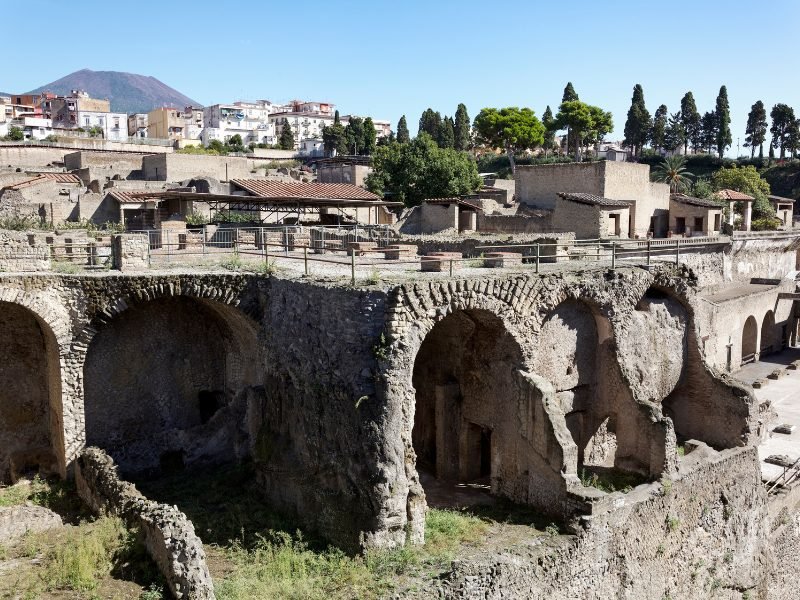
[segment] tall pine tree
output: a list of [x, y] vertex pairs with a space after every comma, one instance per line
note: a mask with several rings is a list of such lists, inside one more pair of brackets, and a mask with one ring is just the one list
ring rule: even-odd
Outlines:
[[464, 151], [469, 150], [471, 143], [471, 124], [466, 107], [462, 102], [457, 107], [454, 124], [454, 146], [456, 150]]
[[717, 123], [717, 114], [713, 111], [704, 113], [701, 121], [700, 147], [706, 152], [710, 153], [716, 143], [718, 126]]
[[701, 117], [697, 109], [694, 97], [692, 92], [688, 91], [681, 100], [681, 106], [680, 115], [685, 135], [684, 142], [684, 154], [688, 154], [688, 146], [690, 142], [695, 150], [697, 149], [701, 132]]
[[454, 126], [454, 122], [452, 118], [448, 116], [445, 116], [439, 129], [439, 137], [437, 141], [439, 147], [444, 149], [447, 148], [451, 149], [454, 148], [455, 139]]
[[725, 149], [731, 145], [732, 141], [732, 136], [730, 128], [730, 110], [727, 93], [727, 87], [722, 85], [716, 100], [716, 106], [715, 113], [717, 130], [716, 131], [716, 147], [719, 158], [723, 157]]
[[768, 127], [767, 123], [765, 106], [761, 100], [759, 100], [751, 106], [751, 110], [748, 115], [746, 130], [746, 134], [744, 146], [751, 148], [751, 160], [754, 156], [755, 148], [759, 146], [759, 157], [763, 159], [763, 144], [766, 139], [766, 135]]
[[363, 122], [362, 139], [362, 145], [361, 154], [369, 156], [373, 154], [375, 150], [377, 141], [377, 132], [373, 121], [371, 117], [366, 117]]
[[295, 140], [292, 128], [287, 119], [283, 125], [281, 133], [279, 137], [279, 143], [280, 149], [286, 150], [290, 150], [294, 149], [295, 145]]
[[[568, 82], [565, 87], [562, 96], [562, 104], [565, 102], [578, 101], [579, 97], [573, 86], [572, 82]], [[567, 127], [566, 144], [567, 144], [566, 153], [568, 155], [574, 150], [577, 155], [579, 139], [571, 132], [569, 127]]]
[[631, 106], [628, 112], [624, 130], [624, 145], [632, 148], [634, 157], [638, 156], [641, 149], [647, 141], [652, 125], [649, 111], [646, 108], [643, 93], [643, 89], [640, 84], [636, 84], [633, 89]]
[[652, 148], [657, 152], [665, 147], [665, 137], [667, 126], [668, 110], [666, 106], [662, 104], [657, 109], [654, 116], [652, 131], [650, 137]]
[[442, 119], [440, 113], [429, 108], [425, 110], [420, 118], [419, 123], [418, 134], [424, 132], [429, 134], [434, 140], [438, 140], [440, 136], [440, 130], [442, 123]]
[[402, 144], [410, 142], [410, 136], [405, 115], [402, 115], [398, 123], [397, 128], [397, 142]]
[[548, 105], [543, 114], [542, 123], [545, 128], [544, 139], [542, 146], [545, 152], [545, 157], [547, 156], [547, 152], [555, 150], [556, 146], [555, 137], [555, 131], [556, 131], [554, 115], [549, 105]]

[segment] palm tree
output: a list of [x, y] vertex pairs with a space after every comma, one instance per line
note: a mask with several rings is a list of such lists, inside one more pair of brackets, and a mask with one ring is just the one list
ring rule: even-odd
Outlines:
[[681, 193], [685, 192], [691, 187], [691, 179], [695, 176], [686, 170], [686, 158], [682, 155], [673, 155], [664, 158], [662, 162], [653, 172], [653, 180], [669, 184], [671, 193]]

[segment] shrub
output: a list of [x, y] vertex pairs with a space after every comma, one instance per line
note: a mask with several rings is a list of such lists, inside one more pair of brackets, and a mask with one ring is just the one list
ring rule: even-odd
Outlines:
[[198, 226], [208, 224], [209, 220], [208, 217], [200, 213], [193, 212], [193, 213], [186, 215], [185, 220], [187, 225]]
[[6, 138], [11, 141], [23, 141], [25, 136], [24, 137], [24, 132], [21, 128], [14, 126], [9, 127], [9, 132]]
[[42, 222], [38, 217], [28, 216], [13, 215], [0, 218], [0, 229], [19, 231], [23, 231], [42, 228]]
[[782, 224], [782, 223], [779, 219], [771, 217], [763, 217], [752, 220], [751, 229], [754, 231], [773, 231], [778, 229]]

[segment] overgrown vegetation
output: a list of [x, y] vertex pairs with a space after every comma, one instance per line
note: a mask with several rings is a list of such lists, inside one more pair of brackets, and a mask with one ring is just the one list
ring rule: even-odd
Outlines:
[[581, 483], [586, 487], [592, 487], [607, 493], [620, 492], [626, 493], [630, 491], [635, 487], [647, 481], [645, 477], [631, 473], [624, 473], [610, 469], [604, 469], [597, 467], [590, 470], [585, 468], [581, 469], [580, 476]]
[[256, 165], [256, 169], [262, 169], [271, 170], [283, 168], [291, 169], [299, 167], [302, 164], [301, 161], [295, 160], [273, 160], [267, 162]]
[[[505, 522], [536, 526], [536, 530], [544, 532], [547, 523], [527, 508], [500, 501], [494, 505], [467, 509], [429, 510], [426, 520], [426, 544], [422, 547], [408, 547], [387, 551], [373, 551], [361, 556], [350, 556], [314, 537], [305, 535], [291, 522], [269, 510], [254, 483], [252, 467], [225, 468], [199, 475], [177, 475], [163, 480], [137, 482], [137, 486], [150, 498], [176, 505], [193, 521], [196, 530], [205, 544], [216, 585], [216, 595], [221, 600], [236, 600], [248, 598], [329, 599], [357, 598], [370, 599], [403, 592], [417, 578], [429, 579], [447, 570], [460, 549], [483, 541], [494, 522]], [[547, 534], [559, 535], [558, 527], [551, 524]]]
[[0, 217], [0, 229], [5, 230], [21, 231], [34, 230], [41, 230], [44, 226], [42, 222], [38, 217], [15, 215], [6, 216]]

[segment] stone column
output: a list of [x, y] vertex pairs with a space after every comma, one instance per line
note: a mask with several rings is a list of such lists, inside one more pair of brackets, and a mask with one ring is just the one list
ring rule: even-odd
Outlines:
[[735, 210], [734, 212], [735, 203], [733, 202], [729, 202], [729, 216], [728, 223], [732, 228], [734, 224], [734, 218]]
[[746, 231], [751, 231], [752, 211], [752, 201], [747, 201], [745, 204], [743, 230]]

